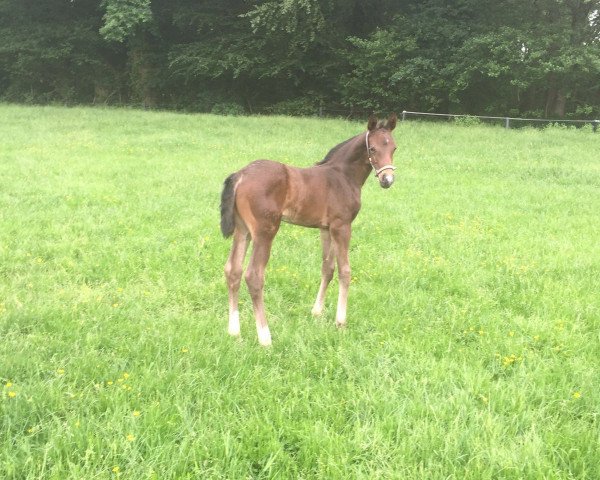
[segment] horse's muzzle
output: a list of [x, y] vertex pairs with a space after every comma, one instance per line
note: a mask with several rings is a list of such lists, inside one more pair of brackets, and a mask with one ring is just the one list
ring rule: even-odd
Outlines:
[[393, 184], [394, 180], [394, 176], [390, 174], [382, 174], [379, 179], [380, 185], [381, 187], [386, 189], [390, 187]]

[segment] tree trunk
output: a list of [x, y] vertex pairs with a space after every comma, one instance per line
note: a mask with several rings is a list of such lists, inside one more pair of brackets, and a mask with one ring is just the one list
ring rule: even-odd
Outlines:
[[158, 103], [156, 92], [152, 85], [152, 80], [155, 76], [155, 68], [152, 62], [152, 57], [150, 53], [150, 42], [146, 33], [141, 33], [131, 40], [130, 45], [130, 69], [132, 93], [133, 100], [141, 102], [145, 108], [151, 108], [156, 107]]
[[556, 117], [563, 118], [565, 114], [566, 104], [566, 97], [565, 92], [561, 89], [555, 87], [551, 87], [547, 93], [547, 97], [545, 111], [545, 116]]

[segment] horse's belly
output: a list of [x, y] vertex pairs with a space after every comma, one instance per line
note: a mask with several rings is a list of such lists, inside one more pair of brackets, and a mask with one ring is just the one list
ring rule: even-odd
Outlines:
[[293, 209], [287, 208], [282, 212], [282, 221], [292, 224], [306, 227], [321, 228], [325, 227], [327, 225], [324, 225], [322, 219], [314, 217], [310, 215], [303, 215]]
[[323, 228], [327, 226], [327, 201], [327, 187], [325, 179], [311, 169], [300, 169], [293, 167], [287, 166], [288, 178], [286, 197], [283, 207], [282, 216], [282, 220], [288, 223], [308, 227]]

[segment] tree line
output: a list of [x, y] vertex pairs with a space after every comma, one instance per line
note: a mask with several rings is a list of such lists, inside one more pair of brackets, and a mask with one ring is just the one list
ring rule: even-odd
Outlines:
[[0, 0], [0, 100], [10, 102], [124, 104], [223, 113], [313, 114], [318, 111], [386, 111], [402, 109], [418, 111], [541, 117], [600, 118], [600, 0], [323, 0]]

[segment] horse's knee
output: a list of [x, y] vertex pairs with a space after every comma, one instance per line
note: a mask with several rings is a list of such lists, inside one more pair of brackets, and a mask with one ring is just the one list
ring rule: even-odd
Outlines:
[[229, 262], [225, 265], [224, 272], [225, 276], [228, 286], [232, 288], [239, 288], [240, 283], [242, 274], [242, 270], [239, 268], [234, 268], [232, 264]]
[[253, 299], [255, 297], [261, 293], [264, 285], [264, 277], [253, 270], [248, 270], [245, 276], [245, 280], [250, 294]]
[[322, 268], [322, 275], [323, 279], [327, 282], [329, 282], [332, 280], [334, 273], [334, 266], [326, 265], [324, 264]]
[[338, 275], [340, 283], [349, 284], [351, 276], [351, 269], [349, 265], [345, 265], [345, 266], [340, 267]]

